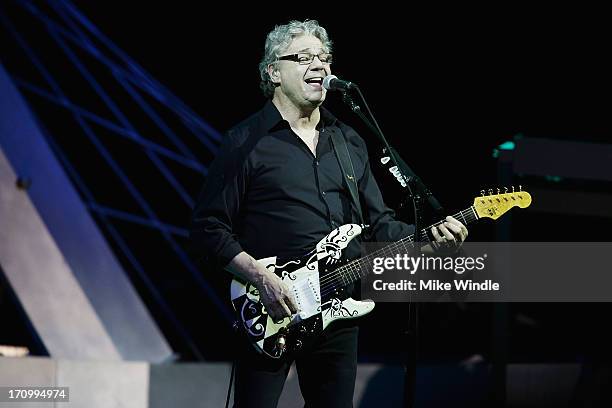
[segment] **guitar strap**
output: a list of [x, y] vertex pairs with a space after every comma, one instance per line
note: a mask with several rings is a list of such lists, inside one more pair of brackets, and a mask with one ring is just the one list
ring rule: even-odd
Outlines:
[[353, 165], [343, 132], [331, 131], [331, 138], [332, 146], [334, 150], [351, 195], [354, 208], [357, 213], [359, 220], [362, 225], [366, 225], [365, 224], [359, 198], [357, 180]]

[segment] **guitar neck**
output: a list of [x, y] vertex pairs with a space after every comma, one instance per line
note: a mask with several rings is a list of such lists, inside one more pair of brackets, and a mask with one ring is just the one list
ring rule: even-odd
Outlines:
[[[335, 282], [342, 282], [342, 286], [345, 286], [356, 281], [369, 273], [373, 270], [373, 262], [374, 258], [385, 257], [394, 257], [399, 251], [406, 252], [412, 250], [416, 232], [394, 243], [390, 244], [367, 255], [361, 258], [356, 259], [340, 267], [331, 273], [337, 274], [340, 279], [332, 280]], [[470, 224], [479, 219], [476, 211], [472, 205], [470, 207], [452, 216], [466, 225]], [[442, 220], [419, 231], [419, 242], [430, 242], [428, 231], [433, 227], [441, 225], [446, 220]]]
[[[470, 207], [455, 214], [451, 216], [458, 220], [464, 224], [464, 225], [468, 225], [474, 222], [479, 218], [473, 206]], [[422, 228], [419, 234], [419, 242], [430, 242], [428, 231], [430, 231], [432, 227], [436, 227], [444, 223], [446, 220], [441, 220], [423, 229]], [[415, 234], [411, 234], [411, 235], [397, 242], [396, 244], [400, 242], [405, 241], [408, 243], [414, 242]]]

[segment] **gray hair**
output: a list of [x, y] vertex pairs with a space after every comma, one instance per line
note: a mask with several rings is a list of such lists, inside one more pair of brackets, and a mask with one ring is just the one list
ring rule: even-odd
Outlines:
[[325, 28], [321, 27], [316, 20], [310, 20], [300, 21], [294, 20], [284, 25], [276, 26], [266, 37], [264, 56], [259, 64], [259, 68], [261, 79], [260, 87], [266, 97], [270, 98], [273, 96], [276, 85], [272, 82], [268, 72], [268, 66], [276, 62], [278, 57], [289, 47], [294, 38], [304, 35], [313, 35], [321, 41], [326, 52], [332, 52], [332, 43]]

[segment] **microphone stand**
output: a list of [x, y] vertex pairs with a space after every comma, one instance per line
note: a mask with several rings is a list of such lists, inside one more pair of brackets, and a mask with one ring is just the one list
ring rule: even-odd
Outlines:
[[[353, 84], [359, 94], [372, 118], [372, 123], [362, 111], [359, 105], [357, 105], [348, 92], [343, 91], [343, 100], [350, 108], [353, 112], [357, 114], [373, 133], [377, 136], [384, 147], [382, 148], [383, 157], [380, 161], [390, 162], [394, 165], [389, 169], [396, 177], [402, 186], [408, 188], [410, 197], [415, 198], [425, 198], [435, 212], [439, 215], [443, 214], [444, 210], [440, 203], [422, 181], [401, 157], [395, 148], [391, 147], [370, 110], [359, 88]], [[420, 236], [415, 236], [415, 242], [420, 241]]]
[[[415, 232], [413, 245], [416, 257], [420, 256], [421, 252], [420, 245], [421, 239], [428, 240], [427, 231], [421, 231], [423, 220], [423, 202], [426, 201], [438, 215], [444, 213], [444, 209], [418, 176], [414, 172], [401, 157], [393, 147], [391, 147], [370, 110], [364, 97], [359, 88], [353, 83], [353, 88], [358, 92], [372, 120], [371, 122], [347, 91], [342, 91], [344, 101], [353, 112], [357, 114], [368, 127], [379, 139], [383, 146], [381, 164], [392, 164], [389, 170], [395, 177], [402, 187], [407, 188], [409, 197], [412, 201], [414, 213]], [[416, 303], [408, 302], [407, 318], [404, 334], [407, 344], [411, 335], [415, 341], [412, 350], [406, 350], [404, 357], [405, 374], [404, 387], [404, 406], [413, 407], [416, 388], [416, 372], [419, 342], [418, 335], [418, 312]]]

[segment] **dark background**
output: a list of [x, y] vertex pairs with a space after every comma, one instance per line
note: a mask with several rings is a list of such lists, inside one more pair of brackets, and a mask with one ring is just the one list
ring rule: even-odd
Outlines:
[[[497, 185], [492, 149], [519, 133], [526, 136], [609, 142], [611, 125], [608, 113], [611, 87], [610, 72], [611, 65], [605, 51], [612, 30], [597, 18], [596, 9], [582, 16], [579, 10], [516, 8], [497, 10], [462, 7], [440, 10], [425, 7], [376, 5], [344, 7], [300, 5], [299, 11], [286, 11], [284, 6], [254, 8], [217, 5], [219, 9], [203, 10], [187, 3], [167, 4], [101, 3], [77, 2], [78, 6], [117, 44], [218, 130], [224, 131], [260, 108], [264, 100], [258, 88], [259, 76], [257, 65], [262, 55], [265, 36], [274, 26], [295, 19], [316, 18], [327, 30], [335, 46], [333, 73], [359, 84], [389, 140], [436, 194], [445, 207], [452, 210], [463, 209], [481, 189]], [[329, 95], [328, 105], [342, 120], [359, 129], [375, 155], [378, 145], [356, 117], [342, 105], [337, 95]], [[546, 232], [547, 240], [564, 239], [561, 230]], [[384, 188], [385, 177], [378, 177]]]
[[[382, 4], [337, 8], [323, 4], [300, 4], [297, 11], [288, 11], [285, 4], [262, 4], [258, 10], [233, 4], [209, 6], [184, 2], [163, 3], [74, 1], [75, 5], [108, 37], [217, 130], [224, 131], [260, 108], [265, 101], [259, 90], [258, 63], [262, 55], [265, 36], [276, 25], [295, 19], [316, 18], [327, 30], [334, 43], [333, 74], [359, 84], [388, 139], [426, 183], [451, 214], [469, 206], [481, 190], [498, 186], [493, 148], [517, 135], [605, 143], [611, 143], [609, 40], [612, 29], [598, 18], [598, 10], [585, 11], [507, 7], [499, 10], [463, 7], [389, 6]], [[601, 339], [604, 330], [600, 322], [608, 305], [578, 304], [512, 305], [510, 348], [513, 361], [573, 361], [592, 350], [590, 338]], [[493, 346], [493, 305], [432, 305], [424, 308], [421, 321], [422, 359], [456, 361], [478, 352], [488, 358]], [[551, 215], [522, 210], [513, 217], [513, 239], [525, 241], [609, 240], [610, 218]], [[362, 359], [396, 361], [405, 344], [400, 334], [402, 310], [393, 305], [381, 305], [362, 324]], [[181, 313], [190, 313], [189, 323], [208, 358], [230, 358], [229, 328], [211, 334], [212, 328], [197, 326], [207, 312], [205, 304], [186, 300], [180, 307]], [[373, 164], [378, 146], [371, 135], [331, 92], [326, 104], [342, 120], [357, 129], [368, 143]], [[400, 198], [393, 179], [372, 166], [389, 205], [396, 207]], [[568, 191], [609, 191], [610, 185], [565, 179], [555, 186]], [[470, 228], [470, 241], [495, 240], [495, 225], [487, 220]], [[150, 305], [173, 346], [185, 360], [193, 358]], [[535, 178], [514, 180], [525, 187], [546, 185], [551, 181]], [[192, 178], [187, 189], [195, 198], [204, 180]], [[173, 214], [172, 220], [186, 227], [190, 214], [187, 208], [183, 214]], [[135, 284], [147, 302], [147, 296], [136, 280]], [[177, 278], [173, 283], [178, 291], [182, 287]], [[163, 206], [163, 194], [155, 199]]]

